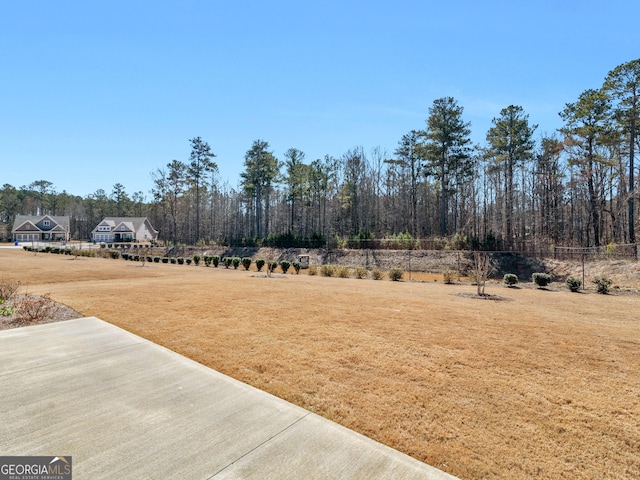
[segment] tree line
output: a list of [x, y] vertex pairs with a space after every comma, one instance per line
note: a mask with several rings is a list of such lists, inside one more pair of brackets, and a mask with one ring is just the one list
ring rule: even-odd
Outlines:
[[637, 212], [635, 149], [639, 147], [637, 128], [640, 111], [640, 58], [619, 66], [609, 72], [599, 88], [585, 90], [559, 113], [564, 125], [557, 131], [540, 135], [521, 106], [508, 105], [493, 120], [483, 145], [471, 144], [471, 124], [464, 119], [464, 108], [452, 97], [438, 98], [431, 104], [424, 126], [402, 135], [394, 152], [356, 147], [337, 157], [328, 155], [308, 162], [303, 151], [291, 147], [278, 159], [265, 140], [255, 140], [244, 156], [244, 169], [236, 186], [219, 181], [213, 148], [199, 136], [189, 140], [190, 152], [187, 161], [173, 160], [151, 172], [153, 186], [148, 197], [141, 191], [129, 195], [120, 182], [108, 193], [100, 189], [85, 198], [57, 192], [51, 182], [40, 180], [19, 188], [5, 184], [0, 191], [0, 221], [6, 225], [4, 236], [8, 239], [15, 214], [70, 215], [73, 238], [84, 239], [104, 216], [146, 216], [159, 231], [161, 241], [176, 244], [319, 246], [330, 244], [370, 245], [373, 240], [422, 239], [427, 242], [456, 240], [456, 247], [532, 251], [548, 249], [550, 245], [598, 246], [610, 243], [636, 243]]

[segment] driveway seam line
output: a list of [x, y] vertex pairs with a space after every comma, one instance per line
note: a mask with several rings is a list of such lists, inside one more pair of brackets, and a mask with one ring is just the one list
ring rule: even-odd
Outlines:
[[294, 426], [301, 421], [313, 413], [308, 411], [307, 413], [281, 430], [243, 454], [232, 462], [222, 468], [215, 473], [211, 476], [206, 479], [211, 480], [227, 469], [255, 451], [275, 438]]

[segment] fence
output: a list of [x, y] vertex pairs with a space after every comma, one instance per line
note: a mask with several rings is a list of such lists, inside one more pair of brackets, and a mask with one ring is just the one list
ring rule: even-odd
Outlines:
[[620, 259], [640, 260], [638, 244], [607, 244], [609, 245], [594, 247], [563, 247], [553, 246], [553, 258], [561, 260], [574, 260], [576, 261], [583, 260]]

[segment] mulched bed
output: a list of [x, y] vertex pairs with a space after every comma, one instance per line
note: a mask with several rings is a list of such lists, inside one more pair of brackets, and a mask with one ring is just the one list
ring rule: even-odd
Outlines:
[[483, 300], [506, 301], [512, 301], [510, 299], [496, 295], [487, 294], [481, 295], [471, 293], [461, 292], [453, 294], [454, 295], [460, 297], [474, 299]]
[[[23, 319], [19, 313], [15, 311], [12, 315], [4, 316], [5, 315], [0, 316], [0, 330], [4, 330], [26, 326], [57, 322], [62, 321], [79, 318], [85, 316], [65, 305], [49, 300], [51, 306], [48, 310], [48, 314], [42, 318], [33, 321]], [[7, 306], [18, 302], [21, 298], [21, 295], [17, 295], [14, 302], [8, 302]], [[36, 298], [41, 298], [43, 297], [33, 296]]]

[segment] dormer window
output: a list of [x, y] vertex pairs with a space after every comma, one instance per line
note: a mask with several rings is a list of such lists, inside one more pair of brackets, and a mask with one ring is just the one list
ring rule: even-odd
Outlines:
[[44, 220], [43, 223], [44, 226], [46, 227], [50, 226], [50, 221], [48, 220]]

